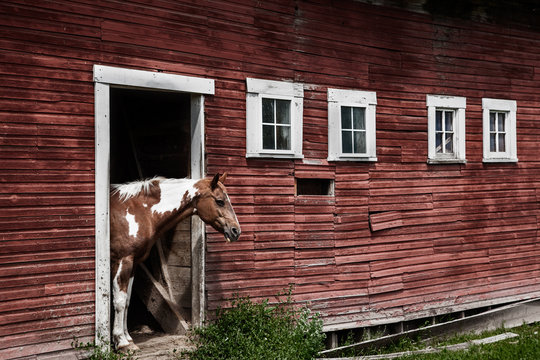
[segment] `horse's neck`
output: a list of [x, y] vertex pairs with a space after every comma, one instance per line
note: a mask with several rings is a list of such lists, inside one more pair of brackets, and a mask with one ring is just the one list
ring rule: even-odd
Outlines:
[[160, 191], [155, 195], [155, 202], [149, 209], [156, 222], [156, 228], [167, 228], [174, 225], [179, 221], [188, 216], [192, 215], [194, 208], [194, 201], [198, 195], [198, 191], [195, 187], [195, 180], [186, 179], [176, 180], [171, 179], [162, 181], [159, 184]]

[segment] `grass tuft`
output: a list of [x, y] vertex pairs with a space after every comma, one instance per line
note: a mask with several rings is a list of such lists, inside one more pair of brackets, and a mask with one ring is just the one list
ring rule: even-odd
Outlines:
[[491, 332], [487, 332], [480, 335], [462, 336], [446, 341], [440, 345], [454, 344], [494, 335], [503, 332], [510, 331], [519, 335], [517, 337], [490, 344], [478, 345], [472, 345], [469, 349], [454, 352], [445, 350], [439, 353], [407, 356], [400, 359], [405, 360], [483, 360], [487, 359], [494, 360], [536, 360], [540, 359], [540, 323], [536, 323], [529, 325], [525, 324], [519, 327], [508, 329], [501, 329]]
[[119, 353], [114, 352], [110, 344], [105, 342], [101, 345], [97, 345], [94, 341], [85, 343], [81, 343], [77, 338], [71, 343], [71, 347], [83, 353], [83, 358], [89, 360], [134, 360], [133, 352], [123, 353], [119, 352]]

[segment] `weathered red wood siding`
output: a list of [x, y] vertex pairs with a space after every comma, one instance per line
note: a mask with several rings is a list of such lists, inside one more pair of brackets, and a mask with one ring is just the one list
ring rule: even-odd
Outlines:
[[[268, 298], [294, 282], [297, 300], [307, 301], [324, 315], [327, 326], [360, 326], [443, 313], [540, 295], [538, 227], [540, 179], [540, 60], [538, 31], [457, 20], [350, 1], [197, 1], [134, 0], [128, 2], [7, 0], [0, 3], [0, 162], [2, 186], [0, 193], [0, 359], [68, 349], [73, 335], [90, 337], [94, 327], [94, 130], [92, 66], [98, 64], [215, 78], [217, 94], [206, 98], [206, 142], [208, 173], [229, 170], [228, 187], [244, 232], [240, 243], [228, 244], [209, 229], [207, 265], [208, 310], [212, 310], [235, 292]], [[304, 86], [304, 161], [245, 159], [245, 77], [302, 82]], [[327, 162], [327, 110], [326, 91], [328, 87], [377, 91], [377, 163]], [[467, 165], [427, 165], [427, 94], [447, 94], [467, 97]], [[481, 97], [517, 100], [517, 164], [482, 164]], [[335, 179], [335, 197], [295, 197], [294, 176]]]

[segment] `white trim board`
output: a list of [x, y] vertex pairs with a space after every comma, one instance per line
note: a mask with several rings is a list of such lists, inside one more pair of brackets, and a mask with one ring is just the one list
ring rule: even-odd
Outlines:
[[157, 72], [146, 71], [113, 67], [108, 66], [94, 65], [94, 82], [109, 84], [117, 86], [140, 87], [151, 89], [159, 89], [173, 91], [186, 92], [199, 94], [212, 95], [215, 93], [215, 85], [213, 79], [209, 79], [187, 76]]
[[[204, 151], [204, 95], [212, 95], [215, 91], [215, 80], [177, 75], [97, 65], [94, 65], [95, 99], [95, 188], [96, 214], [95, 224], [96, 280], [95, 309], [96, 343], [110, 342], [110, 304], [111, 300], [110, 283], [110, 235], [109, 212], [110, 161], [110, 87], [127, 87], [184, 92], [191, 93], [191, 173], [193, 178], [201, 178], [205, 176]], [[205, 271], [204, 248], [205, 234], [204, 223], [195, 216], [192, 220], [191, 243], [192, 255], [192, 325], [202, 325], [206, 306], [204, 296], [204, 275]]]

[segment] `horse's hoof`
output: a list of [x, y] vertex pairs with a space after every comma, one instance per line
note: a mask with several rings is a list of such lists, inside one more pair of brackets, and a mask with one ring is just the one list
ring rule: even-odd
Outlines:
[[128, 345], [120, 347], [116, 350], [119, 352], [126, 353], [130, 352], [134, 352], [140, 350], [140, 348], [132, 341], [130, 341]]

